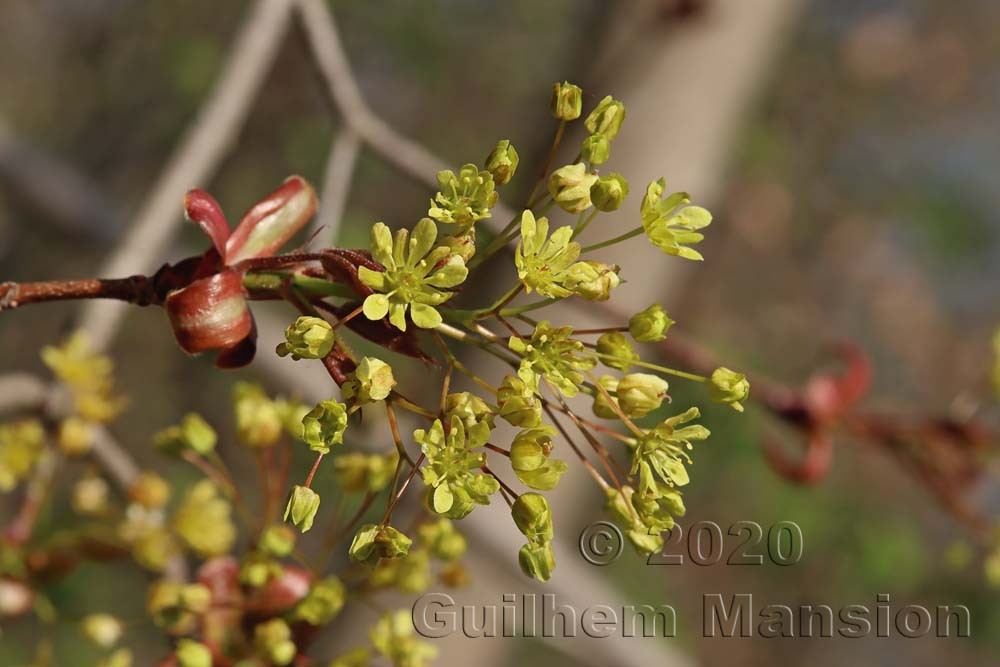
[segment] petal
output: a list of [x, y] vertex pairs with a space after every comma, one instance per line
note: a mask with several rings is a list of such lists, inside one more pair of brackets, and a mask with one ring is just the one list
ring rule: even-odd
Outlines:
[[389, 298], [383, 294], [372, 294], [366, 298], [363, 304], [363, 312], [366, 318], [370, 320], [379, 320], [385, 317], [389, 308]]
[[386, 291], [386, 273], [372, 270], [363, 266], [359, 266], [357, 272], [358, 279], [366, 286], [379, 291]]
[[395, 265], [392, 259], [392, 251], [393, 245], [391, 232], [387, 226], [381, 222], [376, 222], [371, 229], [372, 242], [371, 246], [373, 258], [381, 264], [387, 269], [394, 268]]
[[435, 489], [433, 496], [433, 506], [435, 511], [439, 513], [444, 513], [452, 508], [454, 501], [454, 497], [447, 483], [446, 482], [438, 485]]
[[405, 332], [407, 327], [406, 316], [406, 312], [407, 304], [403, 303], [392, 303], [389, 308], [390, 312], [389, 317], [390, 323], [400, 330]]
[[429, 305], [418, 303], [412, 303], [410, 310], [411, 318], [416, 326], [426, 329], [434, 329], [442, 323], [442, 317], [436, 309]]

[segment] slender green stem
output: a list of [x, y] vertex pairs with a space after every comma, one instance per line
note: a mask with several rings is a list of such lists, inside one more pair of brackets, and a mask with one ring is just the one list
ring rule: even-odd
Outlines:
[[626, 233], [608, 240], [581, 248], [581, 252], [587, 252], [613, 245], [644, 233], [644, 228], [640, 226]]
[[706, 377], [647, 362], [623, 358], [594, 351], [596, 355], [601, 358], [613, 361], [618, 361], [658, 371], [697, 382], [703, 382], [708, 381]]
[[581, 213], [580, 218], [572, 234], [571, 239], [574, 239], [582, 233], [589, 225], [599, 212], [596, 208], [584, 219], [585, 211]]
[[525, 312], [542, 308], [557, 302], [557, 299], [548, 299], [532, 303], [501, 309], [499, 312], [500, 316], [509, 317], [517, 316]]
[[262, 292], [274, 292], [279, 293], [286, 285], [290, 284], [306, 294], [312, 296], [352, 298], [358, 298], [357, 294], [347, 285], [313, 277], [292, 273], [268, 272], [255, 272], [247, 274], [244, 278], [244, 285], [248, 290]]

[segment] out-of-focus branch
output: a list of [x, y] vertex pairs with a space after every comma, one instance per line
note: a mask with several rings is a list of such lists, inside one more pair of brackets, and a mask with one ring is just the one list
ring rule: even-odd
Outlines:
[[[447, 168], [446, 163], [420, 144], [402, 135], [372, 112], [364, 100], [345, 53], [338, 33], [334, 16], [324, 0], [294, 0], [298, 25], [302, 30], [314, 62], [331, 102], [343, 116], [345, 123], [376, 151], [383, 159], [399, 168], [402, 172], [433, 188], [437, 188], [436, 173]], [[514, 211], [499, 202], [494, 209], [495, 217], [502, 221], [510, 219]]]
[[32, 374], [15, 372], [0, 376], [0, 414], [38, 409], [44, 405], [48, 398], [50, 389], [49, 385]]
[[60, 229], [90, 240], [110, 241], [120, 224], [120, 212], [83, 173], [62, 160], [46, 152], [17, 136], [4, 120], [0, 118], [0, 181], [16, 202], [23, 205]]
[[311, 229], [313, 235], [320, 233], [331, 243], [335, 243], [346, 206], [357, 160], [361, 150], [361, 139], [351, 128], [336, 133], [327, 162], [318, 211]]
[[[286, 33], [290, 17], [290, 0], [257, 0], [251, 8], [230, 50], [220, 76], [198, 115], [158, 179], [123, 240], [101, 268], [100, 275], [119, 276], [145, 272], [159, 262], [180, 219], [180, 203], [188, 188], [207, 183], [234, 143]], [[80, 327], [87, 331], [95, 349], [104, 349], [112, 339], [124, 314], [125, 304], [109, 301], [88, 302], [81, 312]]]

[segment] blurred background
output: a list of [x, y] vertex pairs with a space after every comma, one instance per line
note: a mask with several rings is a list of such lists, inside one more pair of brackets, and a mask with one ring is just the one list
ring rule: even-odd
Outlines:
[[[641, 184], [662, 175], [716, 213], [697, 267], [639, 251], [625, 266], [630, 313], [660, 299], [683, 332], [703, 341], [732, 368], [761, 372], [794, 385], [829, 362], [830, 343], [853, 340], [870, 354], [875, 373], [867, 408], [930, 414], [975, 413], [989, 421], [990, 336], [1000, 319], [1000, 134], [1000, 5], [992, 0], [762, 0], [751, 3], [717, 0], [495, 2], [448, 0], [364, 3], [330, 2], [363, 95], [377, 115], [452, 165], [481, 161], [499, 138], [510, 138], [521, 153], [521, 172], [507, 201], [521, 201], [543, 160], [554, 126], [546, 106], [553, 80], [581, 83], [587, 109], [608, 93], [624, 100], [629, 114], [608, 166], [634, 183], [626, 214], [634, 216]], [[670, 602], [678, 611], [678, 637], [668, 640], [625, 640], [614, 650], [661, 656], [659, 664], [845, 663], [988, 665], [1000, 656], [1000, 608], [976, 558], [962, 557], [970, 535], [888, 452], [847, 439], [837, 440], [832, 473], [815, 486], [795, 486], [773, 473], [760, 453], [767, 417], [753, 408], [743, 415], [708, 404], [704, 412], [714, 437], [696, 450], [684, 524], [795, 521], [804, 533], [804, 554], [798, 565], [645, 567], [630, 551], [606, 569], [587, 566], [572, 546], [580, 528], [597, 518], [594, 490], [579, 491], [588, 503], [557, 506], [557, 528], [570, 534], [557, 555], [585, 604], [606, 602], [587, 587], [598, 578], [632, 604]], [[23, 281], [94, 276], [140, 206], [211, 88], [249, 3], [232, 0], [131, 2], [127, 0], [6, 0], [0, 4], [0, 278]], [[329, 149], [341, 124], [329, 107], [297, 30], [288, 33], [239, 138], [211, 181], [188, 184], [211, 190], [233, 219], [292, 172], [322, 184]], [[218, 427], [238, 475], [252, 479], [252, 465], [224, 441], [232, 432], [229, 392], [234, 379], [256, 379], [277, 393], [297, 390], [254, 365], [237, 373], [217, 373], [208, 359], [189, 359], [176, 348], [161, 311], [132, 309], [111, 350], [130, 406], [113, 430], [143, 464], [165, 469], [179, 483], [194, 477], [186, 468], [159, 460], [150, 445], [150, 433], [197, 409]], [[703, 639], [700, 601], [705, 593], [752, 593], [766, 604], [874, 605], [879, 592], [903, 604], [963, 604], [972, 611], [970, 639]], [[372, 221], [411, 226], [425, 211], [430, 190], [362, 148], [336, 243], [366, 247]], [[142, 618], [143, 601], [124, 594], [145, 580], [141, 573], [88, 564], [47, 592], [67, 617], [109, 607], [129, 618], [144, 665], [165, 650]], [[36, 350], [71, 330], [75, 305], [49, 304], [0, 315], [0, 371], [43, 371]], [[439, 663], [571, 664], [557, 641], [448, 641]], [[71, 624], [5, 626], [0, 637], [0, 664], [27, 664], [41, 635], [55, 640], [58, 665], [92, 665], [93, 657]], [[469, 566], [479, 594], [498, 603], [492, 569], [516, 567], [512, 533], [506, 553], [475, 555]], [[969, 492], [984, 513], [1000, 511], [994, 468], [988, 462], [985, 477]], [[197, 253], [205, 243], [197, 230], [185, 228], [163, 258]], [[705, 400], [678, 384], [672, 393], [677, 407]], [[418, 387], [423, 370], [413, 366], [400, 382]], [[326, 644], [343, 649], [355, 644], [331, 635]], [[501, 513], [478, 518], [484, 533]], [[54, 527], [71, 517], [45, 516]]]

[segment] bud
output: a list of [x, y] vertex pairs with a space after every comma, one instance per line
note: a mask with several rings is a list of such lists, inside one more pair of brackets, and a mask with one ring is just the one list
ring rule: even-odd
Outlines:
[[518, 377], [513, 375], [508, 375], [502, 381], [497, 396], [500, 416], [514, 426], [526, 428], [531, 428], [541, 424], [541, 407], [538, 397], [528, 384]]
[[303, 486], [295, 485], [291, 492], [283, 518], [287, 522], [290, 516], [293, 524], [303, 533], [307, 532], [312, 526], [320, 504], [320, 496], [309, 488]]
[[435, 558], [446, 561], [453, 561], [463, 556], [467, 548], [467, 544], [463, 535], [455, 529], [453, 522], [445, 517], [436, 521], [422, 524], [418, 530], [421, 542], [429, 549]]
[[510, 458], [512, 467], [516, 470], [534, 470], [545, 464], [552, 449], [551, 436], [553, 432], [550, 426], [522, 430], [514, 439], [510, 449]]
[[121, 622], [111, 614], [90, 614], [83, 619], [81, 625], [82, 631], [87, 638], [99, 647], [107, 649], [115, 645], [122, 636], [123, 630]]
[[662, 553], [664, 543], [661, 531], [653, 529], [647, 529], [640, 525], [639, 527], [627, 530], [626, 535], [637, 551], [642, 556], [649, 556], [655, 553]]
[[178, 344], [186, 353], [195, 354], [210, 350], [223, 350], [234, 347], [251, 335], [253, 328], [253, 319], [246, 301], [242, 272], [233, 269], [229, 269], [195, 281], [185, 287], [169, 293], [165, 299], [164, 306]]
[[79, 514], [86, 516], [94, 516], [102, 514], [108, 507], [109, 486], [105, 480], [95, 475], [88, 475], [78, 480], [73, 486], [71, 503], [74, 510]]
[[518, 557], [519, 564], [522, 570], [527, 576], [540, 581], [548, 581], [555, 566], [554, 552], [551, 543], [546, 542], [542, 544], [526, 544], [520, 549]]
[[283, 357], [291, 355], [293, 360], [308, 359], [320, 359], [326, 356], [332, 350], [335, 340], [335, 335], [331, 324], [322, 318], [311, 316], [301, 316], [286, 328], [285, 335], [286, 342], [279, 344], [276, 349], [277, 355]]
[[397, 558], [406, 555], [409, 551], [412, 541], [408, 536], [389, 525], [366, 524], [359, 529], [349, 549], [349, 555], [352, 561], [371, 566], [376, 565], [381, 558]]
[[273, 556], [282, 557], [289, 555], [294, 547], [296, 537], [293, 531], [287, 526], [279, 524], [275, 524], [267, 527], [261, 535], [258, 546], [263, 551]]
[[601, 358], [602, 364], [626, 372], [632, 363], [640, 360], [640, 356], [634, 349], [631, 343], [625, 335], [619, 332], [610, 332], [601, 335], [598, 339], [596, 346], [596, 350], [599, 355], [607, 355]]
[[729, 405], [741, 413], [745, 408], [738, 402], [748, 397], [750, 388], [749, 383], [744, 374], [736, 372], [724, 367], [720, 367], [713, 371], [710, 380], [710, 393], [712, 400]]
[[570, 268], [565, 284], [576, 295], [586, 300], [593, 301], [605, 301], [610, 298], [610, 292], [618, 286], [621, 281], [618, 275], [621, 267], [590, 260], [575, 262]]
[[609, 140], [613, 140], [618, 133], [625, 117], [625, 106], [619, 101], [615, 100], [610, 96], [606, 96], [588, 116], [585, 120], [585, 126], [590, 133], [604, 135]]
[[465, 232], [460, 234], [444, 236], [438, 239], [438, 245], [450, 248], [453, 254], [461, 259], [463, 263], [468, 263], [476, 253], [476, 238], [475, 227], [471, 227]]
[[674, 323], [659, 304], [652, 304], [651, 306], [633, 316], [629, 321], [629, 331], [632, 338], [638, 342], [657, 342], [664, 339], [670, 326]]
[[606, 392], [598, 390], [595, 395], [592, 409], [595, 415], [603, 419], [619, 419], [618, 415], [613, 406], [611, 401], [605, 395], [611, 396], [616, 392], [618, 384], [618, 380], [608, 374], [599, 378], [598, 383]]
[[270, 581], [274, 580], [281, 576], [282, 569], [279, 563], [260, 553], [251, 553], [245, 558], [240, 567], [239, 574], [239, 581], [252, 588], [260, 588], [264, 586]]
[[58, 434], [58, 443], [61, 451], [68, 456], [85, 455], [90, 449], [93, 437], [93, 425], [89, 422], [78, 417], [69, 417], [60, 423]]
[[330, 399], [319, 403], [302, 418], [303, 432], [302, 438], [313, 450], [324, 454], [329, 453], [331, 446], [341, 443], [347, 426], [347, 411], [345, 405], [333, 399]]
[[668, 383], [658, 376], [644, 373], [635, 373], [624, 375], [617, 385], [617, 400], [623, 412], [630, 418], [639, 418], [660, 407], [660, 406], [668, 388]]
[[581, 147], [581, 159], [589, 163], [594, 166], [603, 164], [610, 158], [610, 140], [605, 136], [601, 134], [592, 134], [583, 141]]
[[469, 392], [455, 392], [447, 395], [445, 401], [445, 414], [447, 422], [451, 423], [451, 418], [455, 416], [460, 418], [467, 431], [479, 423], [484, 422], [492, 428], [494, 421], [493, 410], [483, 399]]
[[304, 404], [295, 399], [286, 399], [282, 398], [273, 400], [273, 405], [281, 423], [285, 433], [294, 438], [300, 439], [302, 434], [302, 418], [309, 412], [309, 408]]
[[591, 188], [591, 201], [598, 210], [605, 212], [610, 212], [616, 210], [621, 206], [629, 192], [628, 181], [618, 173], [612, 173], [598, 178]]
[[134, 661], [134, 657], [132, 651], [127, 648], [118, 648], [98, 663], [98, 667], [133, 667]]
[[293, 613], [293, 619], [302, 620], [314, 626], [324, 625], [330, 621], [337, 615], [344, 605], [346, 595], [344, 586], [336, 576], [332, 576], [314, 584], [305, 598], [298, 604]]
[[239, 382], [234, 385], [233, 397], [237, 435], [242, 442], [252, 448], [264, 448], [276, 444], [282, 433], [282, 419], [275, 403], [268, 397], [260, 386], [252, 383]]
[[391, 366], [384, 361], [371, 357], [364, 357], [342, 388], [344, 399], [353, 399], [358, 405], [383, 400], [389, 396], [396, 383]]
[[529, 492], [520, 495], [512, 506], [512, 516], [518, 528], [532, 543], [547, 542], [551, 540], [554, 534], [550, 507], [545, 497], [537, 493]]
[[548, 188], [549, 192], [558, 205], [564, 210], [571, 213], [579, 213], [591, 206], [590, 189], [597, 179], [596, 175], [587, 173], [586, 167], [582, 162], [562, 167], [554, 171], [548, 179]]
[[517, 152], [509, 140], [500, 140], [485, 161], [485, 169], [492, 174], [496, 185], [504, 185], [509, 182], [515, 173], [519, 162], [519, 157]]
[[216, 432], [201, 416], [195, 413], [188, 413], [182, 420], [181, 424], [164, 429], [154, 436], [154, 445], [163, 452], [174, 455], [178, 455], [186, 450], [190, 450], [200, 455], [206, 455], [215, 448], [217, 440]]
[[570, 121], [574, 120], [580, 116], [582, 112], [582, 90], [577, 86], [568, 82], [553, 84], [553, 91], [550, 103], [551, 112], [555, 118], [564, 121]]
[[265, 654], [271, 664], [281, 667], [291, 664], [297, 652], [297, 648], [291, 638], [291, 631], [287, 623], [278, 617], [258, 625], [254, 628], [254, 645], [257, 650]]
[[177, 644], [175, 653], [179, 667], [212, 667], [213, 661], [213, 657], [209, 648], [202, 643], [189, 639], [180, 639]]
[[129, 490], [129, 496], [131, 500], [147, 508], [154, 509], [163, 507], [169, 499], [171, 490], [169, 484], [160, 476], [152, 472], [142, 472], [135, 480]]

